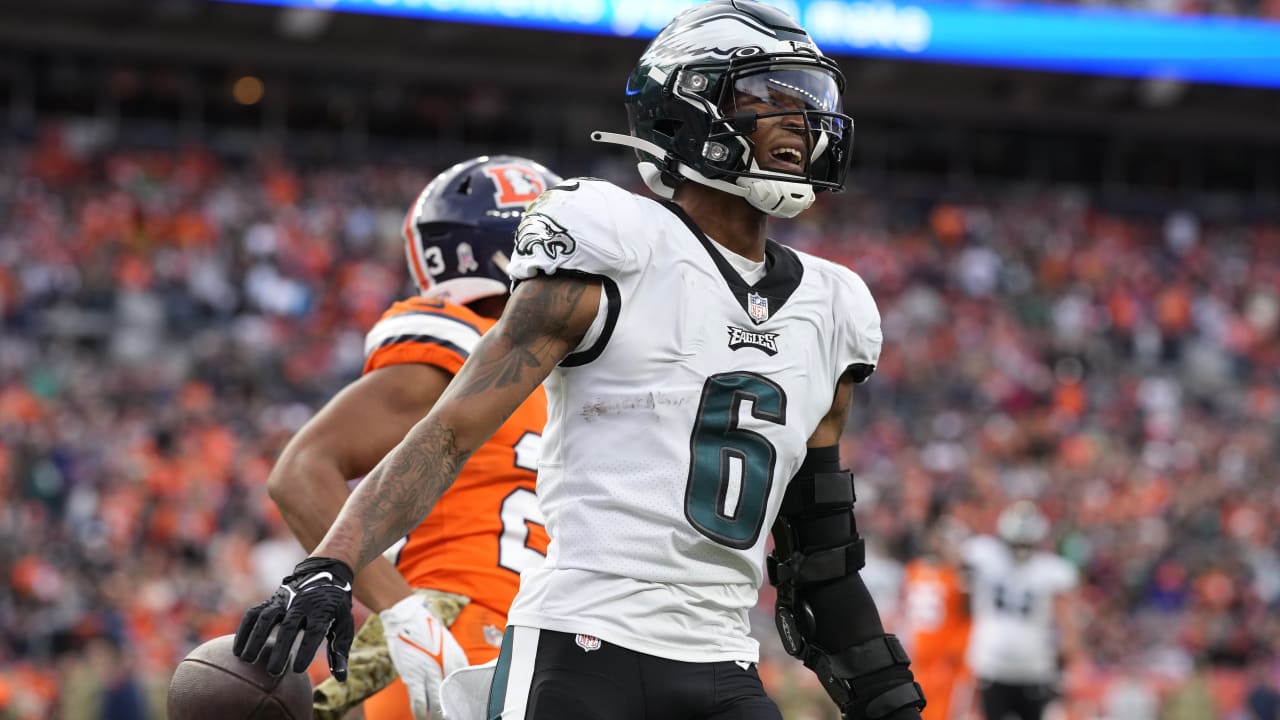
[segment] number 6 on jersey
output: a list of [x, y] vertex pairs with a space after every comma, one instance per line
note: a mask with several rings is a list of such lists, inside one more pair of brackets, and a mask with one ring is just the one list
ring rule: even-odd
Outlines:
[[776, 458], [776, 449], [762, 434], [738, 427], [741, 404], [750, 400], [752, 418], [780, 425], [786, 422], [786, 395], [779, 385], [758, 374], [749, 372], [731, 372], [711, 376], [705, 383], [691, 438], [691, 460], [685, 503], [686, 519], [701, 533], [721, 544], [737, 549], [745, 549], [754, 545], [763, 526]]

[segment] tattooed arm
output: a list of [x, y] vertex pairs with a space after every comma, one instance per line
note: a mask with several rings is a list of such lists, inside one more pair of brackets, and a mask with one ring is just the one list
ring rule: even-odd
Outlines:
[[465, 462], [505, 421], [583, 337], [595, 317], [600, 301], [600, 285], [596, 281], [576, 277], [540, 276], [522, 282], [512, 294], [500, 321], [487, 333], [433, 408], [361, 482], [312, 556], [341, 559], [357, 571], [419, 524], [453, 481]]

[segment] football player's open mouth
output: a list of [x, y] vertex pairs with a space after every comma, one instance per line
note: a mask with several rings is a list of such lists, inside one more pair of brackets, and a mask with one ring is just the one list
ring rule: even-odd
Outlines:
[[804, 166], [803, 151], [793, 146], [779, 145], [770, 150], [763, 165], [766, 169], [800, 175], [804, 174], [805, 170]]

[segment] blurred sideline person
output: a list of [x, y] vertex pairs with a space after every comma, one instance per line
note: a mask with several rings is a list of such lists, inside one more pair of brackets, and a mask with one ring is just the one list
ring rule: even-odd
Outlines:
[[913, 670], [930, 703], [922, 714], [925, 720], [960, 720], [968, 716], [973, 688], [972, 681], [965, 659], [971, 627], [969, 601], [959, 555], [965, 531], [954, 519], [943, 515], [931, 523], [926, 532], [924, 553], [906, 564], [902, 591], [903, 619], [907, 646], [913, 659]]
[[[509, 281], [505, 270], [515, 229], [529, 201], [561, 179], [537, 163], [516, 156], [472, 158], [445, 171], [427, 185], [407, 213], [403, 231], [409, 268], [421, 295], [395, 303], [366, 335], [364, 375], [335, 396], [287, 445], [269, 480], [269, 491], [293, 532], [309, 551], [321, 540], [349, 495], [347, 481], [367, 474], [431, 408], [506, 305]], [[486, 444], [478, 448], [432, 513], [382, 557], [375, 558], [353, 582], [355, 594], [378, 615], [371, 616], [355, 639], [347, 683], [328, 680], [316, 689], [316, 718], [338, 718], [363, 700], [367, 720], [422, 719], [437, 708], [441, 675], [466, 664], [486, 662], [496, 656], [520, 572], [541, 562], [547, 543], [534, 493], [540, 434], [545, 423], [545, 394], [536, 389]]]
[[979, 683], [982, 709], [987, 720], [1039, 720], [1059, 690], [1063, 664], [1080, 656], [1075, 591], [1079, 581], [1076, 568], [1063, 557], [1037, 549], [1049, 533], [1049, 522], [1032, 501], [1022, 500], [1010, 504], [997, 518], [997, 537], [979, 535], [964, 542], [962, 554], [969, 585], [973, 623], [968, 654], [969, 665]]
[[766, 240], [767, 217], [791, 218], [811, 206], [816, 191], [842, 188], [852, 146], [851, 120], [841, 112], [842, 74], [790, 17], [767, 5], [741, 0], [714, 0], [682, 12], [649, 44], [626, 88], [632, 135], [595, 133], [594, 138], [639, 149], [641, 174], [664, 203], [629, 193], [601, 180], [575, 179], [549, 190], [525, 213], [509, 271], [517, 283], [502, 319], [480, 344], [431, 412], [359, 486], [322, 542], [268, 601], [248, 610], [236, 639], [240, 657], [257, 656], [273, 626], [281, 628], [268, 668], [283, 671], [293, 639], [303, 636], [292, 668], [303, 669], [327, 634], [334, 673], [343, 673], [351, 602], [346, 580], [428, 512], [467, 458], [545, 378], [549, 405], [537, 494], [552, 539], [545, 564], [523, 574], [482, 717], [537, 720], [658, 718], [780, 720], [779, 710], [761, 686], [748, 618], [765, 575], [765, 531], [772, 528], [776, 546], [766, 572], [778, 588], [777, 623], [785, 646], [813, 670], [847, 719], [916, 719], [925, 702], [900, 642], [886, 633], [862, 578], [863, 548], [853, 519], [853, 476], [841, 466], [838, 447], [856, 386], [873, 373], [882, 342], [878, 310], [865, 283], [852, 270]]

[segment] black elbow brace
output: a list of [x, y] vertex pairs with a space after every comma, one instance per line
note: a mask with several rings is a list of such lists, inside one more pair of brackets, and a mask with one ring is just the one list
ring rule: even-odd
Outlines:
[[[785, 649], [812, 670], [848, 720], [873, 720], [916, 717], [925, 704], [924, 697], [910, 670], [908, 656], [895, 636], [884, 633], [873, 603], [857, 573], [865, 564], [864, 542], [858, 535], [852, 511], [855, 498], [852, 475], [840, 467], [837, 447], [810, 449], [801, 470], [788, 486], [773, 532], [775, 548], [766, 561], [770, 582], [777, 587], [776, 624]], [[833, 611], [833, 597], [846, 599], [843, 611]]]

